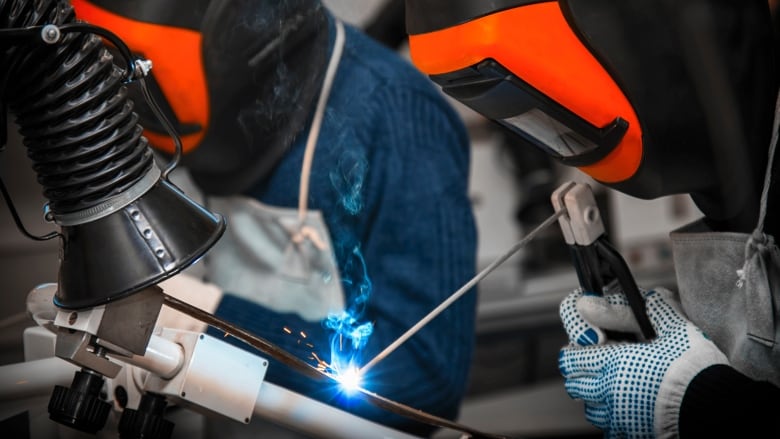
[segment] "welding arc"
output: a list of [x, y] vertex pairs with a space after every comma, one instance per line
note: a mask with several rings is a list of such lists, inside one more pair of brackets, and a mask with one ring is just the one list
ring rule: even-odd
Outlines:
[[[270, 342], [196, 307], [167, 294], [163, 293], [164, 304], [169, 307], [185, 314], [240, 340], [301, 373], [318, 380], [335, 382], [334, 378], [329, 374], [318, 369]], [[381, 396], [363, 389], [358, 390], [364, 399], [378, 407], [413, 420], [438, 427], [455, 430], [468, 435], [473, 438], [500, 439], [506, 439], [505, 436], [487, 434], [458, 423], [433, 415]]]
[[501, 256], [494, 261], [424, 317], [360, 369], [358, 372], [361, 376], [369, 369], [385, 358], [437, 316], [463, 295], [469, 291], [480, 281], [522, 248], [544, 229], [552, 224], [561, 216], [568, 211], [564, 208], [554, 213]]

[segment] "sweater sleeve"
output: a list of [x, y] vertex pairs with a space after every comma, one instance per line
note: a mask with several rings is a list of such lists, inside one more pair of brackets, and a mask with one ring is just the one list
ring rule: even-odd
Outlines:
[[679, 432], [681, 438], [715, 437], [780, 437], [780, 423], [776, 417], [780, 412], [780, 389], [768, 382], [754, 381], [729, 366], [723, 365], [714, 365], [700, 372], [688, 386], [681, 405], [679, 419]]

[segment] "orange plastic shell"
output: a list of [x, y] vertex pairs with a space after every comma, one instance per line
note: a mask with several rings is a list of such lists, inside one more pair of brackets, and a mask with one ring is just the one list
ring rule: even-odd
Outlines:
[[[84, 0], [72, 0], [71, 3], [75, 10], [77, 18], [95, 25], [106, 28], [117, 35], [135, 52], [139, 52], [152, 61], [154, 76], [179, 121], [189, 124], [197, 124], [205, 128], [196, 133], [181, 136], [184, 153], [195, 148], [203, 138], [209, 119], [208, 93], [202, 58], [200, 33], [191, 30], [137, 21], [118, 15]], [[170, 153], [174, 152], [174, 142], [169, 136], [144, 130], [144, 134], [154, 147]]]
[[557, 1], [551, 1], [505, 10], [449, 28], [424, 34], [410, 35], [409, 41], [412, 61], [424, 74], [433, 75], [456, 71], [473, 65], [491, 57], [544, 94], [597, 127], [605, 127], [618, 116], [629, 122], [628, 130], [621, 142], [612, 152], [598, 162], [578, 168], [597, 180], [607, 183], [622, 182], [633, 176], [639, 167], [642, 157], [642, 133], [635, 111], [616, 83], [574, 33], [565, 19]]

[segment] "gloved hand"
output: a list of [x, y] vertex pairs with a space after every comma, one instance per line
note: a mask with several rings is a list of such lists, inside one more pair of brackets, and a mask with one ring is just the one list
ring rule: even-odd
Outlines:
[[573, 398], [584, 400], [586, 419], [597, 427], [605, 431], [605, 437], [620, 437], [641, 438], [677, 436], [679, 409], [688, 384], [701, 371], [714, 364], [728, 364], [727, 358], [695, 325], [686, 319], [679, 303], [667, 289], [660, 288], [644, 293], [648, 315], [657, 334], [656, 338], [648, 342], [627, 343], [607, 341], [604, 330], [609, 330], [641, 334], [625, 297], [622, 293], [598, 296], [577, 290], [561, 302], [560, 313], [570, 344], [562, 349], [559, 356], [559, 369], [565, 379], [566, 392]]
[[[207, 312], [212, 313], [216, 310], [223, 296], [223, 292], [217, 286], [201, 281], [198, 277], [183, 273], [181, 273], [163, 281], [159, 285], [165, 293]], [[156, 327], [172, 328], [198, 332], [205, 332], [207, 325], [176, 310], [163, 305], [156, 323]]]

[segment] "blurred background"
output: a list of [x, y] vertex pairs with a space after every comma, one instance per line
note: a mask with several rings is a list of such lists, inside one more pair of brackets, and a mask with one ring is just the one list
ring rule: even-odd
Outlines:
[[[581, 405], [568, 398], [557, 370], [557, 356], [566, 339], [558, 317], [558, 304], [578, 283], [558, 227], [553, 226], [479, 284], [479, 304], [476, 353], [473, 362], [468, 394], [461, 411], [461, 422], [480, 430], [508, 432], [525, 437], [601, 437], [584, 419]], [[651, 201], [638, 200], [604, 189], [580, 173], [554, 165], [544, 154], [518, 144], [517, 138], [452, 100], [465, 122], [472, 140], [472, 159], [470, 191], [479, 231], [479, 270], [488, 265], [552, 213], [549, 196], [565, 179], [592, 183], [612, 241], [622, 253], [633, 270], [640, 286], [675, 286], [668, 232], [699, 217], [699, 212], [686, 196], [677, 196]], [[5, 204], [0, 211], [0, 275], [3, 284], [0, 299], [0, 361], [4, 364], [23, 360], [22, 331], [33, 324], [25, 312], [25, 296], [37, 284], [57, 281], [57, 242], [37, 242], [29, 240], [18, 232]], [[26, 227], [35, 234], [43, 234], [51, 229], [43, 220], [43, 198], [15, 127], [9, 123], [9, 143], [0, 156], [0, 171]], [[325, 4], [343, 20], [361, 28], [381, 42], [407, 57], [402, 0], [324, 0]], [[458, 437], [442, 433], [440, 437]]]

